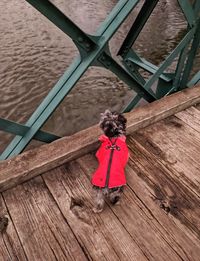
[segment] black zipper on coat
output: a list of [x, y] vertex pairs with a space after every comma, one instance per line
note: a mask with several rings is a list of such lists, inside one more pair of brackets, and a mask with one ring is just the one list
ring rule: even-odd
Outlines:
[[105, 187], [108, 188], [110, 176], [110, 173], [112, 161], [115, 148], [115, 144], [117, 140], [118, 139], [116, 139], [113, 144], [111, 141], [111, 145], [110, 149], [111, 149], [109, 160], [108, 165], [106, 176], [106, 178]]

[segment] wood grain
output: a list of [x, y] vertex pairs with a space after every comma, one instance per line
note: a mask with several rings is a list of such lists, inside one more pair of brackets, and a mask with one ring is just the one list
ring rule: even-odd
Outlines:
[[200, 134], [194, 129], [190, 127], [186, 124], [177, 118], [173, 116], [169, 118], [159, 122], [142, 130], [138, 131], [133, 135], [135, 139], [141, 143], [150, 153], [155, 155], [169, 170], [173, 169], [177, 171], [173, 173], [178, 179], [181, 182], [187, 187], [194, 193], [200, 197], [200, 174], [200, 162], [199, 158], [200, 144]]
[[[131, 145], [131, 158], [129, 163], [131, 167], [143, 181], [146, 185], [151, 193], [153, 198], [165, 212], [171, 216], [176, 223], [190, 238], [200, 246], [200, 225], [199, 221], [200, 209], [200, 202], [199, 198], [195, 193], [190, 190], [190, 187], [185, 186], [178, 177], [175, 170], [173, 168], [169, 169], [163, 164], [159, 161], [158, 157], [154, 155], [141, 146], [138, 142], [135, 141], [136, 137], [128, 141]], [[134, 144], [134, 150], [132, 149]]]
[[[170, 246], [181, 258], [183, 260], [194, 260], [198, 261], [200, 253], [200, 243], [199, 238], [184, 226], [170, 212], [176, 210], [176, 205], [172, 204], [171, 197], [171, 191], [173, 191], [173, 187], [168, 188], [166, 185], [162, 190], [162, 183], [154, 183], [153, 188], [149, 186], [147, 181], [145, 175], [148, 170], [145, 171], [142, 178], [140, 173], [144, 170], [142, 169], [138, 171], [137, 166], [133, 171], [132, 166], [128, 165], [127, 170], [127, 175], [128, 183], [129, 187], [133, 190], [135, 194], [138, 199], [138, 204], [141, 208], [145, 208], [147, 213], [152, 216], [151, 221], [157, 229], [161, 231], [163, 238]], [[157, 191], [161, 191], [163, 196], [164, 197], [158, 197]], [[179, 191], [176, 192], [178, 193], [173, 195], [178, 195]], [[135, 161], [132, 163], [135, 164]]]
[[[97, 125], [77, 133], [69, 137], [65, 137], [50, 144], [41, 146], [41, 147], [25, 152], [9, 160], [6, 160], [0, 163], [0, 191], [3, 191], [29, 179], [51, 169], [61, 165], [64, 163], [69, 161], [96, 149], [98, 145], [98, 136], [102, 133]], [[200, 102], [200, 86], [197, 86], [190, 89], [185, 89], [184, 91], [171, 95], [160, 100], [136, 109], [126, 115], [128, 120], [127, 133], [129, 134], [137, 130], [183, 110], [199, 102]]]
[[[148, 206], [142, 200], [143, 191], [144, 187], [140, 187], [140, 193], [138, 196], [133, 189], [127, 186], [122, 197], [120, 206], [110, 206], [115, 214], [126, 229], [130, 234], [133, 239], [145, 254], [148, 260], [188, 260], [183, 248], [178, 244], [182, 241], [175, 237], [175, 235], [182, 231], [176, 227], [173, 222], [171, 222], [172, 228], [169, 230], [177, 230], [171, 234], [167, 231], [168, 227], [166, 227], [158, 217], [163, 215], [165, 219], [167, 219], [166, 214], [162, 213], [161, 209], [157, 205], [156, 208], [155, 213], [153, 213]], [[87, 155], [77, 160], [89, 177], [97, 167], [97, 163], [93, 156]], [[131, 171], [128, 175], [128, 183], [131, 178], [132, 174]], [[190, 241], [186, 239], [185, 246]], [[193, 249], [198, 249], [197, 247]], [[180, 237], [182, 233], [180, 233]]]
[[0, 195], [0, 216], [5, 216], [9, 219], [7, 228], [6, 229], [3, 233], [0, 233], [0, 260], [4, 261], [11, 260], [18, 260], [23, 261], [27, 260], [26, 256], [18, 236], [14, 226], [11, 218], [10, 217], [4, 202], [2, 195]]
[[[147, 260], [144, 253], [138, 246], [136, 241], [132, 239], [128, 232], [109, 208], [104, 212], [100, 214], [94, 214], [92, 210], [93, 204], [93, 194], [90, 182], [85, 175], [83, 171], [76, 162], [72, 162], [58, 169], [53, 170], [48, 173], [43, 175], [45, 182], [60, 208], [63, 214], [76, 236], [76, 237], [91, 260], [111, 260], [115, 261], [120, 260], [142, 260], [140, 261]], [[73, 197], [76, 203], [72, 205], [71, 201]]]
[[195, 130], [200, 133], [200, 110], [199, 110], [193, 106], [189, 108], [176, 114], [177, 119], [178, 118], [185, 123]]
[[4, 197], [12, 219], [16, 228], [28, 260], [46, 260], [44, 261], [61, 260], [65, 261], [68, 260], [78, 260], [83, 261], [88, 260], [77, 241], [74, 235], [55, 203], [48, 190], [40, 177], [38, 177], [33, 180], [18, 186], [11, 190], [4, 192]]

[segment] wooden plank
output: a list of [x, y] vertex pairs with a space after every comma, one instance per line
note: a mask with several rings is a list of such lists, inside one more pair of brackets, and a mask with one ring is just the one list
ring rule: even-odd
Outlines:
[[183, 122], [172, 115], [170, 118], [166, 119], [144, 129], [136, 132], [133, 137], [138, 141], [147, 149], [157, 157], [168, 169], [173, 170], [177, 170], [174, 173], [180, 182], [181, 182], [187, 187], [194, 193], [200, 197], [200, 163], [199, 159], [200, 143], [200, 136], [198, 132], [191, 128]]
[[[182, 260], [199, 260], [200, 252], [200, 240], [199, 233], [192, 233], [194, 228], [199, 226], [198, 216], [199, 214], [199, 202], [197, 198], [193, 200], [193, 196], [191, 192], [180, 184], [175, 178], [173, 181], [173, 173], [167, 169], [154, 157], [144, 149], [141, 145], [134, 141], [134, 151], [130, 151], [130, 158], [127, 170], [127, 176], [128, 184], [134, 192], [141, 203], [148, 210], [152, 217], [152, 222], [162, 230], [164, 237], [179, 255]], [[196, 224], [190, 224], [195, 220], [190, 218], [190, 207], [192, 209], [197, 208], [196, 215]], [[187, 211], [188, 221], [184, 216]], [[184, 211], [181, 209], [185, 207], [189, 208]], [[188, 223], [184, 223], [186, 219]], [[187, 224], [189, 224], [189, 229], [187, 225]]]
[[58, 260], [78, 260], [83, 261], [88, 260], [83, 252], [74, 235], [58, 208], [55, 203], [48, 190], [40, 177], [38, 177], [33, 180], [18, 186], [16, 188], [7, 191], [3, 194], [12, 219], [16, 228], [26, 254], [28, 260], [43, 260], [47, 261]]
[[[142, 261], [147, 259], [142, 251], [137, 245], [137, 241], [130, 236], [128, 231], [125, 230], [123, 226], [109, 208], [104, 212], [99, 215], [93, 213], [92, 209], [93, 205], [93, 194], [90, 182], [85, 175], [83, 171], [76, 162], [72, 162], [67, 164], [67, 165], [51, 171], [43, 175], [45, 182], [67, 221], [81, 244], [83, 249], [87, 253], [91, 260], [111, 260], [115, 261], [120, 260], [140, 260]], [[77, 203], [72, 205], [71, 201], [73, 197]]]
[[[97, 140], [101, 132], [97, 125], [75, 134], [70, 137], [63, 138], [52, 143], [26, 152], [10, 160], [6, 160], [0, 163], [0, 191], [3, 191], [29, 179], [62, 164], [96, 149], [98, 145]], [[176, 113], [199, 102], [200, 102], [200, 85], [189, 89], [185, 89], [184, 91], [171, 95], [160, 100], [134, 110], [126, 115], [128, 120], [127, 134], [133, 133], [132, 132]]]
[[147, 184], [148, 188], [151, 193], [153, 197], [158, 203], [173, 219], [180, 228], [185, 231], [191, 240], [197, 243], [197, 244], [200, 249], [200, 225], [199, 221], [200, 211], [200, 201], [199, 196], [194, 193], [190, 188], [191, 187], [185, 185], [178, 176], [176, 171], [172, 168], [168, 169], [165, 164], [159, 160], [159, 158], [156, 154], [155, 156], [149, 148], [148, 151], [136, 141], [137, 137], [132, 138], [130, 137], [129, 141], [129, 145], [131, 148], [131, 159], [129, 163], [131, 167], [143, 181]]
[[169, 189], [163, 198], [158, 198], [158, 194], [154, 191], [163, 191], [161, 187], [155, 184], [153, 188], [149, 186], [144, 177], [141, 178], [141, 170], [133, 170], [129, 164], [127, 170], [127, 174], [128, 184], [135, 193], [141, 207], [145, 207], [148, 212], [152, 215], [152, 223], [162, 231], [163, 237], [174, 250], [181, 258], [181, 260], [188, 260], [198, 261], [200, 254], [200, 245], [199, 236], [198, 238], [189, 231], [188, 232], [182, 224], [180, 225], [179, 221], [170, 213], [171, 209], [167, 209], [172, 206], [168, 203], [172, 201], [165, 200], [168, 198], [169, 200]]
[[199, 110], [194, 107], [191, 107], [187, 109], [176, 114], [176, 117], [180, 119], [185, 123], [189, 125], [190, 127], [194, 129], [200, 133], [200, 110]]
[[177, 113], [199, 102], [200, 96], [200, 85], [190, 89], [186, 89], [183, 91], [165, 97], [159, 100], [141, 107], [135, 109], [131, 112], [126, 114], [127, 115], [128, 123], [127, 134], [130, 134], [135, 131], [150, 125]]
[[8, 225], [6, 229], [3, 233], [0, 233], [0, 260], [23, 260], [21, 261], [27, 260], [26, 256], [21, 244], [11, 218], [10, 217], [8, 212], [7, 211], [2, 195], [0, 195], [0, 215], [1, 217], [6, 216], [8, 219]]
[[[148, 210], [152, 217], [152, 222], [156, 224], [163, 232], [163, 236], [180, 256], [182, 260], [199, 260], [200, 252], [199, 215], [199, 207], [200, 203], [198, 197], [194, 197], [193, 193], [176, 179], [174, 172], [170, 171], [158, 161], [156, 157], [150, 153], [139, 144], [133, 138], [129, 138], [129, 145], [131, 146], [129, 163], [127, 169], [127, 176], [128, 184], [134, 192], [141, 203]], [[197, 227], [199, 231], [195, 231]]]
[[[149, 131], [148, 135], [150, 135], [148, 139], [143, 135], [137, 136], [137, 133], [134, 137], [137, 141], [141, 142], [146, 149], [147, 150], [143, 149], [143, 154], [138, 155], [146, 159], [145, 165], [145, 170], [147, 174], [144, 174], [144, 166], [142, 169], [141, 164], [138, 166], [140, 175], [144, 175], [145, 180], [155, 191], [155, 193], [160, 202], [164, 204], [163, 207], [167, 210], [171, 210], [171, 214], [175, 217], [178, 224], [183, 230], [187, 230], [187, 232], [192, 234], [198, 238], [200, 238], [200, 229], [199, 222], [200, 210], [199, 187], [194, 185], [195, 179], [193, 170], [186, 169], [188, 162], [185, 163], [185, 159], [180, 158], [174, 158], [178, 149], [177, 143], [176, 146], [175, 153], [171, 157], [176, 161], [172, 162], [166, 161], [167, 159], [166, 153], [170, 153], [174, 151], [169, 148], [162, 150], [155, 141], [154, 137], [158, 135], [154, 134], [152, 138], [152, 136]], [[133, 158], [134, 155], [136, 144], [133, 139], [129, 139], [133, 142], [130, 145], [133, 150]], [[174, 140], [171, 140], [171, 144], [174, 144]], [[198, 170], [198, 175], [195, 175], [198, 178], [199, 172]], [[169, 142], [165, 141], [165, 145]], [[149, 176], [147, 176], [149, 171], [150, 172]], [[134, 163], [132, 167], [134, 170]], [[161, 164], [156, 163], [160, 162]]]
[[[149, 260], [188, 260], [187, 255], [181, 245], [179, 245], [186, 237], [186, 242], [184, 242], [183, 247], [185, 244], [188, 250], [187, 243], [191, 241], [184, 235], [183, 239], [182, 241], [181, 237], [184, 233], [175, 226], [173, 221], [171, 224], [168, 218], [164, 212], [163, 214], [161, 209], [157, 206], [155, 213], [152, 212], [148, 205], [145, 204], [140, 197], [140, 194], [144, 194], [143, 193], [143, 186], [140, 187], [140, 192], [137, 196], [134, 189], [127, 186], [122, 197], [120, 206], [110, 206], [117, 217], [130, 234], [137, 244], [142, 250], [145, 254]], [[90, 177], [92, 172], [93, 173], [97, 166], [97, 162], [93, 160], [95, 156], [87, 155], [77, 160], [89, 177]], [[168, 233], [168, 227], [165, 226], [165, 221], [169, 223], [171, 226]], [[129, 173], [128, 180], [128, 184], [132, 178], [132, 173]], [[180, 233], [179, 238], [176, 238], [176, 235]], [[158, 217], [163, 218], [164, 216], [164, 222]], [[195, 250], [199, 248], [194, 247]]]

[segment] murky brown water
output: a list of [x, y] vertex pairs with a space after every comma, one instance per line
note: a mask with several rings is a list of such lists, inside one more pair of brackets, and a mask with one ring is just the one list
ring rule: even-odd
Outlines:
[[[0, 94], [1, 99], [0, 108], [0, 117], [7, 118], [22, 123], [26, 121], [61, 76], [78, 53], [76, 47], [70, 39], [24, 0], [0, 0], [0, 7], [1, 11], [0, 22]], [[95, 123], [99, 121], [99, 113], [110, 107], [115, 110], [120, 110], [124, 107], [134, 94], [126, 85], [110, 72], [104, 69], [94, 68], [90, 68], [78, 83], [73, 90], [54, 113], [45, 125], [43, 129], [61, 135], [68, 135]], [[138, 53], [154, 63], [159, 64], [169, 53], [181, 39], [187, 26], [184, 17], [179, 8], [176, 0], [161, 0], [153, 13], [134, 46]], [[54, 0], [53, 2], [67, 15], [86, 32], [92, 34], [118, 1], [113, 0], [94, 0], [90, 1], [86, 0]], [[138, 5], [118, 31], [110, 43], [112, 54], [115, 55], [141, 6], [144, 1], [140, 1]], [[12, 136], [4, 133], [0, 131], [0, 153]], [[200, 66], [200, 54], [195, 62], [194, 72], [199, 70]]]

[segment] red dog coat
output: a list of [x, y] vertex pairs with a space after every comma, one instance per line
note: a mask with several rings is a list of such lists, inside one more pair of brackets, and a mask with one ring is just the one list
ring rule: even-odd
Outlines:
[[106, 135], [101, 135], [99, 139], [102, 143], [99, 149], [96, 154], [96, 156], [99, 162], [99, 165], [95, 173], [93, 174], [92, 179], [92, 184], [99, 187], [106, 187], [110, 188], [119, 187], [126, 184], [126, 180], [124, 170], [126, 164], [128, 160], [129, 154], [127, 146], [125, 142], [126, 138], [125, 136], [114, 138], [109, 139]]

